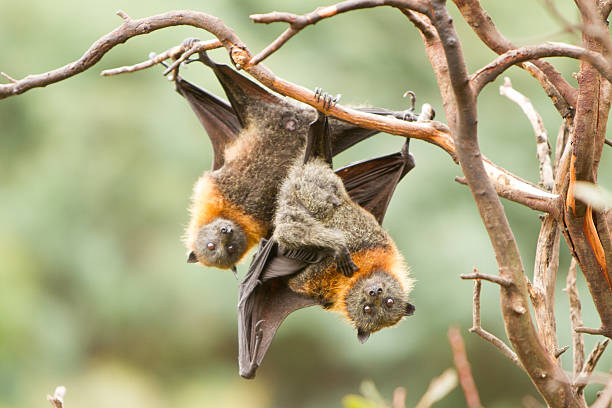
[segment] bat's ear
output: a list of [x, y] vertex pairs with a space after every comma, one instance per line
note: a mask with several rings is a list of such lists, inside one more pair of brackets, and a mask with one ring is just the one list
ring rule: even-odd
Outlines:
[[367, 341], [370, 336], [370, 332], [364, 331], [362, 329], [358, 329], [357, 337], [358, 337], [359, 342], [363, 344], [364, 343]]
[[415, 307], [413, 304], [409, 303], [406, 304], [405, 312], [405, 316], [409, 316], [413, 315], [415, 311]]
[[188, 256], [187, 263], [197, 263], [198, 261], [196, 256], [194, 252], [192, 251], [191, 251]]

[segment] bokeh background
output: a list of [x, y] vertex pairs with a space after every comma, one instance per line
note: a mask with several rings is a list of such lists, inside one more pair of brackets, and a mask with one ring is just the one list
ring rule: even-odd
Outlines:
[[[458, 279], [476, 266], [483, 272], [496, 273], [494, 255], [468, 189], [452, 180], [462, 172], [441, 149], [416, 140], [411, 145], [418, 166], [399, 187], [384, 222], [411, 266], [417, 284], [412, 296], [418, 312], [395, 328], [376, 333], [365, 345], [359, 344], [351, 327], [336, 316], [315, 307], [295, 313], [282, 325], [255, 381], [242, 380], [237, 373], [236, 282], [231, 273], [186, 264], [181, 238], [188, 216], [186, 210], [194, 181], [211, 164], [211, 146], [197, 119], [158, 68], [111, 78], [99, 77], [100, 70], [143, 61], [150, 51], [162, 52], [189, 37], [210, 38], [208, 34], [192, 28], [172, 28], [134, 39], [112, 50], [95, 68], [63, 82], [0, 101], [0, 407], [45, 407], [45, 395], [61, 384], [68, 386], [67, 407], [174, 407], [340, 407], [344, 395], [358, 392], [361, 380], [372, 379], [388, 400], [395, 386], [407, 387], [407, 406], [415, 405], [431, 380], [453, 364], [445, 334], [450, 324], [461, 327], [483, 403], [489, 407], [516, 407], [526, 395], [538, 395], [527, 378], [489, 344], [470, 333], [472, 284]], [[342, 15], [307, 28], [264, 63], [279, 76], [312, 89], [318, 86], [332, 93], [343, 93], [342, 102], [404, 109], [408, 102], [400, 97], [407, 89], [417, 92], [418, 103], [431, 102], [444, 122], [439, 93], [418, 33], [401, 13], [387, 7]], [[206, 11], [223, 19], [256, 53], [285, 29], [285, 25], [254, 25], [247, 15], [275, 10], [304, 13], [326, 3], [291, 0], [166, 1], [144, 0], [92, 2], [26, 0], [2, 3], [0, 17], [0, 70], [18, 78], [52, 69], [77, 59], [95, 40], [122, 23], [114, 13], [121, 8], [135, 19], [179, 8]], [[479, 103], [480, 144], [485, 155], [527, 180], [538, 181], [534, 134], [521, 109], [497, 93], [501, 79], [484, 90]], [[577, 35], [566, 34], [540, 1], [517, 0], [509, 2], [482, 1], [504, 34], [521, 46], [552, 40], [578, 43]], [[529, 275], [532, 269], [539, 224], [538, 213], [503, 200]], [[515, 67], [508, 72], [516, 89], [531, 97], [553, 141], [561, 120], [535, 81]], [[398, 150], [404, 140], [382, 134], [338, 157], [337, 165]], [[563, 240], [557, 296], [559, 344], [570, 344], [568, 300], [562, 290], [570, 257]], [[472, 72], [495, 57], [459, 18], [455, 20]], [[484, 283], [482, 321], [487, 329], [505, 339], [499, 308], [498, 287]], [[223, 95], [210, 70], [195, 64], [181, 71], [185, 77], [218, 94]], [[599, 322], [580, 274], [585, 326], [597, 327]], [[606, 147], [600, 172], [600, 184], [612, 189], [612, 150]], [[553, 62], [574, 85], [577, 62], [557, 59]], [[457, 387], [438, 407], [464, 406], [463, 394]], [[567, 20], [578, 22], [572, 1], [556, 5]], [[608, 371], [612, 360], [609, 352], [599, 366]], [[563, 356], [564, 367], [571, 370], [571, 352]], [[212, 57], [227, 62], [224, 51], [214, 51]], [[586, 336], [587, 351], [596, 339]], [[598, 387], [592, 386], [587, 394], [591, 400]], [[238, 267], [244, 274], [247, 262]]]

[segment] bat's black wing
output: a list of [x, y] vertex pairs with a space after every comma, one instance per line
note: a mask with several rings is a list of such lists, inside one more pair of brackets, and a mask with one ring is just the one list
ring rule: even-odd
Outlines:
[[414, 157], [408, 152], [409, 138], [400, 152], [356, 163], [337, 170], [336, 174], [342, 179], [348, 193], [352, 200], [373, 214], [381, 225], [388, 205], [398, 183], [409, 171], [415, 167]]
[[215, 170], [221, 167], [224, 161], [224, 152], [228, 144], [232, 143], [237, 137], [242, 128], [238, 116], [232, 107], [226, 102], [181, 78], [177, 76], [176, 83], [176, 90], [180, 94], [188, 101], [192, 109], [204, 127], [211, 141], [213, 148], [213, 164], [212, 169]]
[[257, 252], [254, 256], [248, 271], [239, 287], [238, 318], [239, 372], [242, 377], [249, 379], [253, 378], [279, 326], [290, 313], [316, 303], [313, 299], [294, 292], [288, 287], [287, 281], [288, 277], [302, 270], [308, 263], [293, 257], [286, 256], [275, 241], [262, 239]]

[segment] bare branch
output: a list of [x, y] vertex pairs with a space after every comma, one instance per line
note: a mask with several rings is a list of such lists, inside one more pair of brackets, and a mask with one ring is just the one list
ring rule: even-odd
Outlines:
[[548, 191], [552, 191], [554, 184], [553, 177], [553, 173], [550, 156], [551, 152], [546, 130], [543, 124], [541, 117], [533, 106], [529, 98], [512, 88], [511, 80], [507, 76], [504, 80], [504, 85], [500, 86], [500, 94], [508, 98], [519, 105], [529, 120], [536, 136], [537, 152], [537, 157], [539, 161], [540, 175], [540, 182]]
[[424, 14], [428, 12], [427, 5], [425, 2], [417, 0], [347, 0], [331, 6], [318, 8], [314, 11], [310, 13], [302, 15], [298, 15], [290, 13], [277, 12], [273, 12], [265, 14], [254, 14], [249, 17], [254, 23], [263, 23], [268, 24], [276, 22], [284, 22], [290, 25], [281, 35], [251, 60], [250, 64], [255, 65], [261, 62], [271, 54], [276, 51], [290, 39], [304, 28], [310, 25], [313, 25], [322, 20], [343, 13], [354, 10], [385, 6], [414, 10]]
[[[535, 60], [530, 63], [522, 63], [518, 65], [525, 69], [539, 81], [546, 93], [550, 98], [562, 117], [569, 117], [572, 113], [570, 107], [576, 106], [577, 96], [576, 91], [551, 64], [545, 61]], [[498, 54], [502, 54], [517, 47], [500, 33], [490, 17], [481, 6], [478, 0], [453, 0], [459, 9], [462, 15], [481, 40], [491, 49]]]
[[591, 405], [591, 408], [609, 408], [612, 400], [612, 380], [610, 380], [606, 386], [601, 392], [599, 396], [593, 405]]
[[473, 326], [469, 330], [470, 332], [475, 333], [485, 340], [489, 342], [499, 350], [504, 355], [519, 367], [523, 369], [522, 365], [514, 352], [501, 340], [481, 327], [480, 306], [480, 295], [482, 284], [480, 280], [475, 280], [474, 283], [473, 306]]
[[477, 268], [474, 268], [474, 274], [464, 274], [460, 275], [461, 279], [468, 280], [476, 279], [477, 280], [486, 280], [498, 284], [503, 287], [508, 287], [512, 285], [512, 281], [508, 279], [503, 278], [494, 275], [484, 274], [478, 272]]
[[457, 372], [452, 368], [447, 368], [442, 374], [431, 381], [426, 391], [416, 405], [416, 408], [429, 408], [438, 401], [445, 397], [445, 396], [457, 386]]
[[18, 81], [7, 74], [3, 72], [0, 72], [0, 76], [4, 77], [12, 83], [14, 83], [18, 82]]
[[591, 328], [580, 326], [582, 327], [576, 327], [575, 330], [576, 332], [594, 335], [605, 335], [606, 331], [604, 328]]
[[548, 214], [543, 217], [540, 231], [537, 242], [534, 269], [533, 283], [530, 289], [530, 293], [534, 310], [535, 319], [539, 334], [546, 348], [550, 354], [555, 355], [558, 348], [558, 343], [556, 331], [555, 304], [555, 286], [559, 262], [559, 251], [560, 237], [561, 233], [558, 221], [554, 219], [551, 215]]
[[555, 176], [555, 179], [559, 180], [558, 179], [559, 164], [564, 152], [568, 145], [570, 125], [568, 119], [564, 119], [561, 125], [557, 134], [555, 153], [554, 167], [553, 168]]
[[46, 73], [28, 76], [11, 84], [0, 84], [0, 99], [19, 94], [33, 88], [46, 86], [81, 73], [94, 65], [109, 51], [114, 47], [125, 42], [133, 37], [149, 33], [163, 28], [180, 25], [189, 25], [203, 29], [215, 35], [228, 50], [236, 50], [245, 48], [237, 36], [216, 17], [205, 13], [185, 10], [181, 11], [173, 11], [137, 20], [130, 19], [127, 15], [118, 13], [124, 20], [123, 24], [111, 32], [102, 37], [91, 46], [80, 59], [64, 66]]
[[406, 398], [406, 389], [403, 387], [398, 387], [394, 390], [392, 404], [392, 408], [406, 408], [405, 402]]
[[573, 380], [575, 381], [584, 366], [585, 355], [585, 351], [582, 333], [578, 332], [576, 329], [582, 326], [581, 304], [576, 285], [576, 268], [577, 264], [575, 258], [572, 257], [566, 281], [566, 290], [569, 298], [570, 308], [570, 318], [572, 334], [573, 352]]
[[526, 287], [524, 270], [517, 245], [500, 201], [490, 182], [483, 165], [477, 139], [477, 117], [476, 100], [478, 87], [473, 87], [469, 78], [459, 39], [452, 24], [452, 19], [445, 7], [444, 0], [432, 0], [432, 22], [435, 26], [442, 42], [447, 60], [451, 82], [457, 105], [457, 125], [454, 133], [459, 161], [494, 249], [501, 277], [512, 281], [513, 285], [501, 288], [502, 313], [508, 336], [522, 364], [535, 386], [550, 406], [584, 407], [584, 403], [575, 398], [566, 375], [555, 359], [542, 345], [527, 309], [529, 301]]
[[605, 144], [606, 144], [612, 147], [612, 140], [606, 138], [605, 140]]
[[557, 358], [557, 359], [569, 349], [569, 346], [565, 346], [561, 348], [556, 350], [554, 354], [555, 358]]
[[[129, 73], [134, 72], [148, 68], [160, 63], [165, 60], [170, 58], [175, 59], [184, 58], [180, 60], [182, 62], [191, 55], [196, 52], [201, 52], [221, 47], [223, 46], [219, 40], [211, 40], [207, 41], [198, 41], [190, 46], [189, 43], [184, 43], [178, 46], [176, 46], [160, 54], [154, 55], [148, 60], [138, 64], [102, 71], [101, 76], [110, 76], [125, 73]], [[173, 64], [172, 69], [176, 68]]]
[[602, 343], [598, 341], [594, 348], [589, 355], [583, 368], [577, 378], [575, 379], [574, 384], [576, 391], [579, 395], [583, 393], [584, 389], [589, 382], [590, 377], [610, 341], [611, 340], [607, 339]]
[[579, 47], [562, 43], [550, 42], [539, 45], [523, 47], [511, 50], [501, 55], [493, 61], [473, 74], [470, 80], [474, 91], [477, 95], [486, 84], [493, 81], [503, 72], [513, 65], [530, 60], [549, 57], [566, 57], [583, 60], [589, 63], [607, 79], [612, 82], [612, 68], [606, 60], [601, 54]]
[[481, 408], [482, 406], [479, 396], [471, 371], [465, 348], [465, 345], [459, 330], [457, 327], [450, 327], [447, 334], [451, 347], [453, 353], [453, 357], [459, 378], [459, 381], [464, 393], [468, 408]]

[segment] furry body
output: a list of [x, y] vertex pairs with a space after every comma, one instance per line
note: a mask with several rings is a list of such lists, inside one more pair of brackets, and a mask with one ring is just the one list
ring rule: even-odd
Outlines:
[[[322, 261], [310, 265], [289, 280], [289, 286], [294, 291], [313, 298], [324, 307], [341, 313], [360, 331], [367, 334], [397, 323], [407, 313], [409, 293], [413, 285], [403, 259], [392, 240], [371, 214], [350, 199], [341, 180], [332, 170], [327, 162], [320, 158], [315, 158], [304, 164], [302, 160], [297, 160], [280, 189], [273, 238], [287, 250], [309, 248], [318, 251], [325, 251], [327, 255]], [[338, 272], [336, 258], [342, 251], [348, 251], [353, 262], [359, 269], [350, 277]], [[380, 302], [393, 298], [393, 305], [385, 309]], [[371, 309], [367, 316], [362, 316], [363, 309], [367, 304]], [[379, 292], [369, 298], [370, 287]]]

